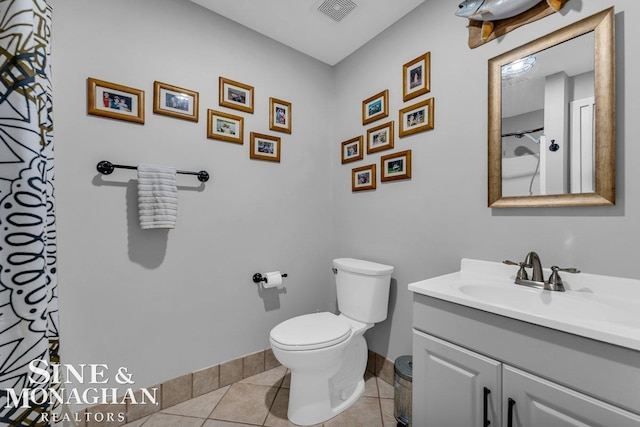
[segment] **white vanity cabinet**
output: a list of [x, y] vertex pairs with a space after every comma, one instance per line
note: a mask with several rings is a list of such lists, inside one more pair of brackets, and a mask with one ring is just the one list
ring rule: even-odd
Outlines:
[[640, 352], [502, 316], [424, 295], [414, 293], [413, 366], [413, 425], [417, 427], [557, 427], [580, 426], [617, 427], [640, 427]]

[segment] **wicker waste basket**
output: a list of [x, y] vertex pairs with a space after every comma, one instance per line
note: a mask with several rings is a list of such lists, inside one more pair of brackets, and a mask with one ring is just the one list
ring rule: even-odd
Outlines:
[[406, 355], [396, 358], [394, 366], [395, 375], [394, 394], [394, 414], [398, 427], [411, 426], [412, 400], [412, 356]]

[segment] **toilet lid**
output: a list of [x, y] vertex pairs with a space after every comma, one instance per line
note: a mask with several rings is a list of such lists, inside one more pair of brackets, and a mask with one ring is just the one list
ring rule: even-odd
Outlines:
[[347, 339], [351, 333], [351, 326], [348, 321], [329, 312], [324, 312], [298, 316], [281, 323], [271, 330], [270, 336], [275, 345], [281, 348], [291, 350], [309, 350], [323, 348], [335, 345]]

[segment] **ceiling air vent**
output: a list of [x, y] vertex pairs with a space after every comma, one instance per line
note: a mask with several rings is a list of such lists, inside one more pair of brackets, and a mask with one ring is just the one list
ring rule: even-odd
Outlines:
[[326, 0], [319, 6], [318, 10], [330, 18], [337, 22], [339, 22], [353, 10], [358, 6], [350, 0]]

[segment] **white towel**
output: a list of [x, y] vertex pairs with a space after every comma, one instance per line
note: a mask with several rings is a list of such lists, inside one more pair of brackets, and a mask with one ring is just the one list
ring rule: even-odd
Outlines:
[[164, 228], [175, 228], [178, 204], [176, 178], [176, 167], [156, 165], [138, 165], [137, 169], [138, 181], [138, 196], [139, 220], [141, 229]]

